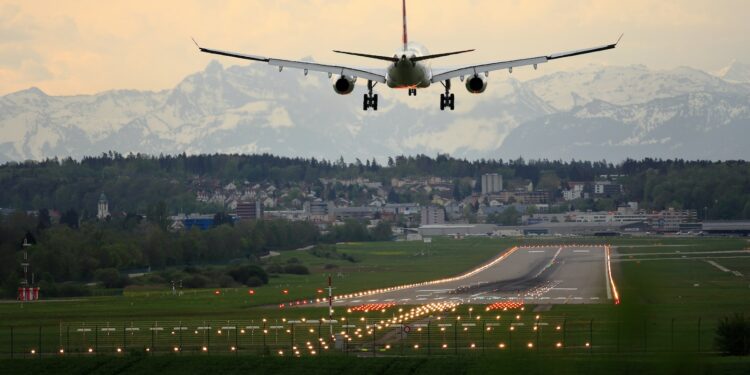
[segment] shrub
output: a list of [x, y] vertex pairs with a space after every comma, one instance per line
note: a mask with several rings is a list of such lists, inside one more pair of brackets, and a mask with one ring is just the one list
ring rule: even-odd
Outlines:
[[117, 269], [113, 268], [102, 268], [104, 269], [99, 269], [94, 272], [94, 276], [95, 280], [100, 281], [105, 288], [122, 288], [128, 284], [129, 280], [126, 276], [122, 276]]
[[731, 317], [725, 317], [719, 321], [716, 331], [716, 344], [718, 349], [725, 355], [746, 355], [750, 354], [750, 320], [746, 319], [744, 314], [736, 314]]
[[266, 267], [266, 271], [269, 273], [276, 274], [283, 273], [284, 271], [282, 266], [278, 264], [272, 264]]
[[258, 287], [263, 285], [263, 281], [259, 278], [256, 276], [251, 276], [246, 280], [245, 285], [249, 286], [250, 287]]
[[230, 270], [228, 273], [233, 279], [239, 283], [247, 285], [249, 279], [254, 277], [260, 280], [262, 284], [268, 284], [268, 273], [260, 267], [255, 265], [244, 265]]
[[308, 268], [306, 266], [299, 264], [289, 264], [291, 265], [286, 265], [283, 269], [284, 273], [290, 274], [303, 275], [307, 275], [310, 273]]
[[323, 268], [327, 270], [334, 269], [338, 268], [338, 265], [334, 264], [326, 264]]
[[197, 274], [186, 278], [183, 282], [183, 286], [186, 288], [203, 288], [207, 286], [209, 282], [209, 279], [201, 275]]
[[217, 278], [217, 282], [219, 286], [220, 287], [224, 288], [232, 286], [235, 283], [233, 278], [227, 275], [222, 275]]

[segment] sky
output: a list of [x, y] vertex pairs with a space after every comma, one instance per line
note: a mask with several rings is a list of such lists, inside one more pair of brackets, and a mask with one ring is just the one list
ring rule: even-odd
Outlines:
[[[320, 62], [362, 66], [377, 66], [377, 62], [332, 53], [333, 49], [390, 55], [398, 48], [401, 36], [401, 1], [341, 0], [262, 0], [226, 1], [168, 0], [89, 1], [36, 0], [32, 1], [0, 0], [0, 96], [34, 86], [52, 95], [90, 94], [111, 89], [161, 90], [171, 88], [187, 75], [203, 69], [213, 59], [218, 59], [226, 66], [247, 62], [198, 53], [190, 38], [194, 38], [207, 47], [287, 59], [311, 57]], [[427, 46], [432, 53], [477, 48], [473, 53], [438, 60], [434, 67], [482, 63], [542, 55], [614, 42], [621, 33], [626, 34], [617, 50], [557, 61], [539, 68], [547, 72], [572, 69], [589, 64], [621, 65], [642, 64], [658, 70], [689, 66], [711, 72], [716, 71], [733, 61], [750, 62], [749, 23], [750, 0], [571, 0], [551, 1], [495, 0], [407, 0], [409, 37]], [[533, 71], [513, 72], [518, 78], [533, 77]]]

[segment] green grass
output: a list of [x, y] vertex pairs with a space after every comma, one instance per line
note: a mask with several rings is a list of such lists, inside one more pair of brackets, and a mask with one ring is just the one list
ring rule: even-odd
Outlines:
[[435, 374], [601, 374], [619, 375], [632, 374], [642, 375], [659, 374], [746, 374], [750, 360], [734, 358], [707, 358], [703, 357], [678, 359], [666, 357], [643, 356], [626, 358], [615, 358], [599, 356], [561, 356], [555, 357], [531, 355], [511, 356], [404, 357], [370, 358], [342, 357], [294, 358], [211, 356], [181, 356], [127, 357], [123, 358], [109, 357], [30, 360], [0, 360], [0, 366], [5, 374], [133, 374], [158, 373], [163, 375], [192, 373], [201, 374], [245, 374], [249, 373], [272, 374]]
[[[619, 253], [640, 253], [738, 250], [748, 248], [747, 240], [731, 238], [642, 238], [572, 239], [556, 238], [531, 240], [471, 238], [462, 240], [435, 239], [431, 245], [415, 242], [338, 244], [338, 252], [353, 255], [359, 262], [318, 258], [306, 252], [285, 252], [274, 260], [283, 263], [293, 257], [310, 267], [312, 274], [305, 276], [285, 275], [272, 279], [269, 285], [256, 289], [252, 296], [247, 293], [248, 288], [223, 288], [218, 296], [211, 290], [186, 291], [183, 296], [173, 296], [167, 291], [132, 291], [122, 295], [30, 304], [8, 303], [0, 304], [0, 320], [15, 327], [15, 351], [28, 356], [27, 349], [37, 346], [39, 326], [43, 331], [43, 347], [48, 351], [67, 344], [67, 327], [79, 327], [82, 322], [119, 327], [131, 324], [144, 326], [140, 339], [125, 339], [133, 347], [144, 348], [150, 341], [146, 326], [158, 320], [161, 326], [176, 325], [186, 321], [193, 327], [208, 319], [212, 325], [254, 322], [266, 317], [270, 322], [297, 317], [317, 318], [327, 314], [326, 309], [279, 309], [277, 303], [302, 298], [316, 297], [318, 288], [324, 288], [328, 271], [324, 269], [326, 264], [335, 264], [339, 267], [333, 270], [335, 294], [428, 280], [457, 274], [471, 269], [516, 244], [599, 243], [606, 241], [618, 246]], [[542, 316], [551, 325], [542, 329], [541, 342], [545, 352], [554, 352], [554, 343], [563, 340], [560, 332], [551, 331], [552, 325], [567, 324], [566, 352], [574, 354], [588, 353], [583, 344], [593, 338], [595, 354], [623, 352], [636, 353], [671, 352], [689, 353], [712, 350], [714, 325], [720, 317], [737, 312], [750, 312], [750, 259], [716, 260], [725, 267], [744, 273], [743, 277], [723, 272], [702, 260], [652, 260], [613, 263], [614, 276], [622, 297], [622, 305], [556, 305]], [[462, 352], [471, 352], [467, 346], [482, 339], [478, 329], [459, 333], [457, 340], [433, 327], [430, 345], [436, 347], [443, 342], [462, 347]], [[193, 333], [185, 337], [185, 346], [197, 351], [208, 340], [212, 352], [226, 352], [232, 343], [231, 336], [213, 333], [207, 338]], [[530, 305], [521, 318], [529, 324], [517, 331], [513, 339], [517, 348], [536, 339]], [[123, 343], [120, 334], [101, 338], [102, 351], [112, 352]], [[506, 332], [499, 328], [486, 336], [486, 345], [496, 348], [497, 342], [507, 341]], [[418, 343], [424, 349], [426, 342], [425, 334], [411, 334], [402, 343], [408, 348]], [[393, 313], [346, 314], [350, 319], [380, 319]], [[247, 353], [258, 353], [261, 347], [257, 337], [251, 343], [247, 337], [240, 344], [248, 348]], [[6, 353], [10, 351], [7, 330], [0, 334], [0, 351]], [[272, 349], [289, 347], [289, 337], [282, 334], [279, 342], [268, 343]], [[304, 330], [298, 331], [296, 339], [314, 341], [318, 335]], [[177, 336], [158, 339], [160, 347], [176, 345]], [[92, 345], [92, 337], [77, 343], [81, 348]], [[468, 306], [462, 306], [456, 313], [466, 317]], [[503, 314], [502, 324], [509, 324], [510, 315]], [[73, 341], [82, 339], [74, 332]], [[481, 312], [483, 307], [476, 306], [474, 311]], [[593, 319], [593, 332], [588, 331]]]

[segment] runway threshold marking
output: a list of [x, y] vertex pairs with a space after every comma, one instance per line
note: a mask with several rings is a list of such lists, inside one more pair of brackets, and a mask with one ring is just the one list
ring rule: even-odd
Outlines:
[[728, 268], [724, 267], [716, 262], [712, 260], [707, 260], [705, 261], [718, 269], [723, 272], [730, 272], [730, 270]]

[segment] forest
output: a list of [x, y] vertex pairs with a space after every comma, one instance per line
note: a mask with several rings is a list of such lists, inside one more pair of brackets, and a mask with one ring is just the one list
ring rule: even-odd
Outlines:
[[[643, 208], [656, 210], [672, 207], [698, 210], [699, 217], [713, 219], [750, 219], [750, 163], [743, 161], [697, 161], [652, 159], [626, 160], [620, 163], [601, 161], [523, 160], [466, 160], [440, 154], [435, 157], [421, 155], [390, 158], [382, 164], [375, 160], [345, 162], [343, 158], [335, 161], [283, 157], [266, 154], [252, 155], [215, 154], [211, 155], [167, 155], [155, 156], [110, 153], [76, 160], [70, 158], [8, 163], [0, 166], [0, 207], [23, 210], [55, 209], [62, 212], [72, 209], [85, 220], [96, 215], [96, 203], [101, 192], [105, 192], [117, 211], [142, 214], [154, 210], [162, 201], [166, 206], [168, 215], [182, 212], [219, 212], [223, 207], [213, 207], [196, 201], [196, 189], [209, 182], [217, 186], [231, 182], [270, 183], [279, 188], [302, 184], [312, 190], [323, 190], [320, 178], [347, 179], [361, 177], [389, 186], [392, 178], [442, 177], [455, 183], [454, 197], [461, 198], [478, 190], [480, 186], [464, 186], [466, 179], [479, 180], [483, 173], [501, 173], [506, 180], [517, 179], [529, 180], [536, 186], [549, 187], [551, 181], [563, 186], [570, 181], [592, 181], [604, 176], [623, 176], [616, 180], [624, 186], [623, 202], [636, 200]], [[403, 201], [403, 197], [395, 195], [388, 200]], [[595, 202], [590, 202], [585, 208], [596, 208]]]

